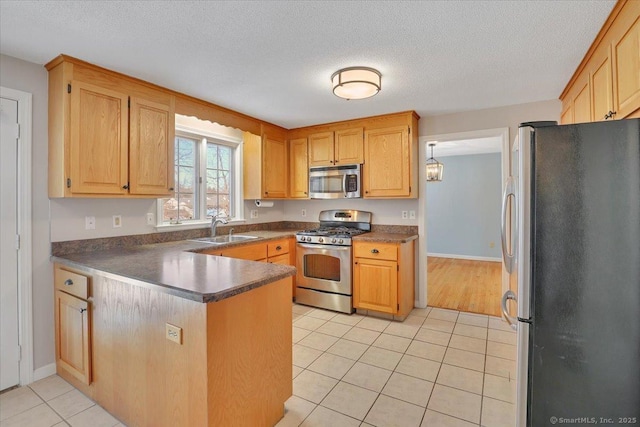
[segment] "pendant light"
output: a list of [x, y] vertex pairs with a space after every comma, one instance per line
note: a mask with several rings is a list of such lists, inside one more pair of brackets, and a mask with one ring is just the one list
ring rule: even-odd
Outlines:
[[443, 171], [443, 164], [437, 161], [433, 156], [433, 147], [437, 144], [433, 143], [428, 144], [431, 149], [431, 156], [426, 162], [426, 180], [429, 182], [438, 182], [442, 181]]
[[364, 99], [375, 95], [381, 90], [381, 73], [373, 68], [363, 67], [351, 67], [337, 70], [331, 77], [333, 92], [336, 96], [349, 100], [354, 99]]

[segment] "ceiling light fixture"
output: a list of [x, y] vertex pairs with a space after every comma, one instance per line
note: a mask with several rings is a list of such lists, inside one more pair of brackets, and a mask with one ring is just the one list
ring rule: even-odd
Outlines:
[[375, 95], [381, 90], [381, 73], [373, 68], [363, 67], [350, 67], [336, 71], [331, 77], [333, 92], [336, 96], [349, 100], [354, 99], [364, 99]]
[[443, 164], [437, 161], [433, 156], [433, 147], [437, 144], [433, 143], [428, 144], [431, 149], [431, 156], [426, 162], [426, 180], [429, 182], [438, 182], [442, 181], [443, 171]]

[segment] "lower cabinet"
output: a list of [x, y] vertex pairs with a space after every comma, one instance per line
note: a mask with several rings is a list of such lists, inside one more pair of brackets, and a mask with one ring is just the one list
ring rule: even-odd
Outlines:
[[355, 309], [371, 310], [402, 317], [408, 315], [414, 305], [415, 282], [414, 261], [414, 242], [396, 243], [356, 242], [353, 245], [354, 255], [353, 276], [353, 304]]
[[90, 323], [91, 315], [91, 305], [88, 301], [89, 293], [90, 278], [86, 276], [69, 271], [56, 265], [54, 272], [55, 292], [55, 330], [56, 364], [58, 373], [64, 377], [64, 373], [71, 375], [79, 381], [87, 385], [91, 384], [91, 327]]

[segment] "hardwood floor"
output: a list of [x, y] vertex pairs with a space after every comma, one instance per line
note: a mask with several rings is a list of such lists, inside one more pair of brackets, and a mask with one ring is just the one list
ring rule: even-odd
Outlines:
[[427, 257], [427, 297], [428, 305], [431, 306], [496, 316], [501, 316], [500, 302], [501, 292], [501, 262], [475, 261], [449, 258]]

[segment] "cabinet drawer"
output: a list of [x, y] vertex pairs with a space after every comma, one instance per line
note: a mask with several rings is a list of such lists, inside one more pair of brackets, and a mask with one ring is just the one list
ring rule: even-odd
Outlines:
[[55, 289], [59, 290], [86, 300], [88, 297], [88, 284], [89, 278], [86, 276], [68, 271], [56, 266], [54, 275]]
[[390, 244], [370, 242], [358, 242], [354, 244], [354, 257], [357, 258], [382, 259], [386, 260], [397, 261], [398, 257], [398, 247], [394, 244]]
[[259, 260], [263, 260], [267, 258], [267, 246], [263, 243], [261, 244], [247, 245], [234, 248], [227, 249], [222, 251], [222, 256], [240, 259], [257, 261]]
[[285, 265], [289, 265], [290, 263], [289, 254], [283, 254], [281, 255], [274, 256], [268, 258], [268, 263], [280, 264]]
[[275, 256], [289, 253], [289, 240], [281, 240], [267, 243], [267, 254], [269, 258]]

